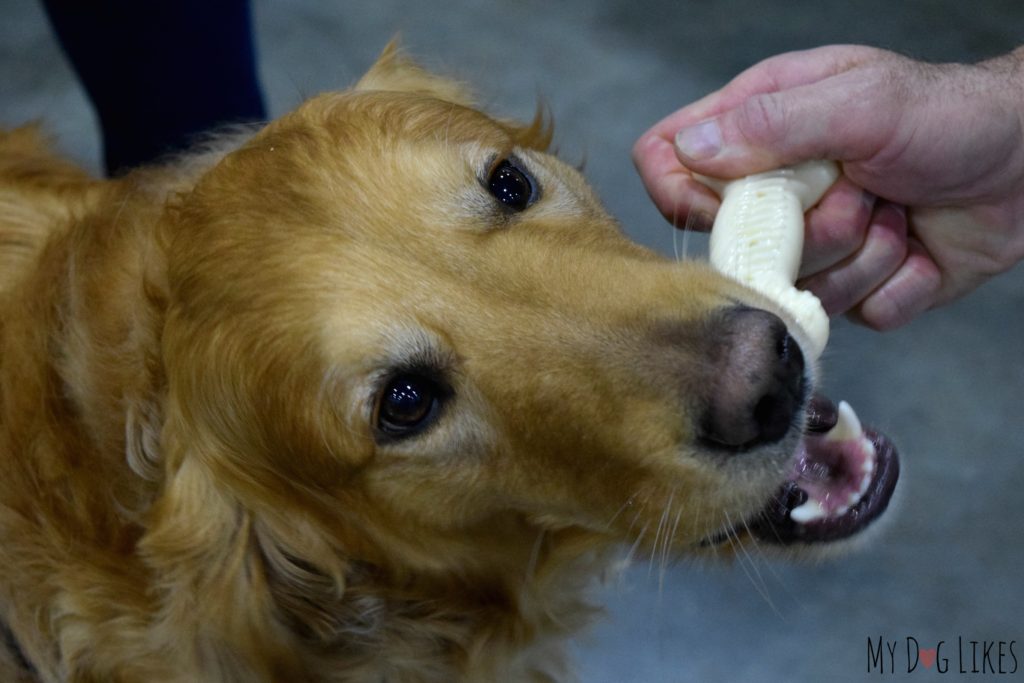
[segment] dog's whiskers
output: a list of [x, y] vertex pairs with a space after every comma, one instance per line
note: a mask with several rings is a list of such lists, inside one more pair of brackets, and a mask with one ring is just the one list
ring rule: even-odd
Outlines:
[[[682, 260], [680, 252], [678, 239], [680, 230], [678, 223], [679, 202], [677, 201], [674, 205], [670, 225], [670, 229], [672, 232], [672, 241], [674, 258], [677, 262]], [[683, 229], [685, 232], [685, 225]]]
[[727, 537], [731, 547], [738, 551], [737, 558], [741, 567], [758, 594], [762, 597], [776, 615], [783, 616], [771, 597], [764, 579], [756, 565], [755, 559], [749, 554], [730, 517], [726, 511], [726, 517], [728, 528]]
[[[685, 221], [680, 225], [679, 220], [679, 202], [674, 207], [670, 225], [672, 232], [673, 252], [676, 261], [682, 261], [689, 258], [690, 237], [697, 229], [698, 223], [707, 223], [706, 216], [692, 209], [688, 211]], [[680, 233], [682, 233], [682, 242], [680, 246]]]
[[747, 521], [743, 520], [742, 524], [747, 533], [747, 537], [751, 539], [751, 543], [758, 553], [758, 557], [754, 557], [748, 550], [748, 544], [745, 543], [741, 544], [742, 551], [749, 561], [750, 566], [758, 581], [769, 604], [778, 616], [782, 617], [781, 613], [770, 598], [767, 582], [762, 574], [758, 565], [758, 559], [764, 560], [764, 557], [759, 546], [753, 536]]
[[649, 524], [645, 524], [641, 529], [635, 540], [628, 550], [626, 554], [624, 562], [626, 565], [631, 564], [634, 557], [649, 527]]
[[648, 572], [649, 576], [656, 560], [659, 566], [658, 577], [658, 593], [660, 598], [663, 590], [664, 580], [675, 531], [682, 511], [681, 505], [678, 513], [673, 518], [672, 513], [676, 491], [674, 488], [670, 493], [661, 516], [650, 560], [651, 567]]
[[[683, 510], [683, 506], [679, 505], [671, 530], [668, 536], [670, 541], [675, 539], [681, 517]], [[661, 571], [662, 575], [661, 579], [663, 580], [668, 558], [668, 554], [671, 550], [670, 546], [666, 546], [666, 552]], [[660, 583], [659, 585], [659, 593], [660, 591]]]
[[[748, 533], [754, 547], [763, 561], [763, 566], [767, 568], [778, 585], [786, 592], [790, 602], [802, 602], [802, 596], [789, 589], [783, 577], [779, 574], [774, 565], [769, 558], [765, 556], [762, 546], [751, 532], [748, 522], [744, 520], [744, 526]], [[784, 620], [786, 615], [780, 614], [776, 609], [776, 613]], [[772, 522], [768, 521], [769, 525]]]
[[606, 524], [608, 528], [612, 527], [615, 521], [626, 509], [634, 504], [639, 493], [634, 493], [626, 499], [626, 500], [614, 514], [609, 519]]
[[533, 579], [538, 563], [546, 532], [546, 529], [540, 529], [536, 540], [534, 543], [526, 568], [524, 585], [529, 583]]
[[[680, 504], [678, 510], [674, 518], [670, 527], [666, 526], [664, 538], [663, 539], [658, 584], [658, 594], [660, 599], [663, 592], [664, 581], [672, 546], [681, 516], [683, 508]], [[669, 512], [666, 521], [671, 514], [672, 503], [675, 492], [674, 489], [668, 503], [666, 511]]]
[[698, 222], [698, 214], [692, 210], [688, 213], [687, 218], [682, 230], [683, 235], [682, 250], [682, 256], [684, 260], [689, 257], [688, 250], [689, 252], [690, 237], [696, 229], [696, 225]]
[[667, 533], [666, 525], [668, 517], [675, 491], [671, 490], [667, 503], [663, 509], [657, 527], [649, 559], [649, 563], [648, 578], [652, 574], [656, 559], [661, 547], [660, 545], [663, 532]]

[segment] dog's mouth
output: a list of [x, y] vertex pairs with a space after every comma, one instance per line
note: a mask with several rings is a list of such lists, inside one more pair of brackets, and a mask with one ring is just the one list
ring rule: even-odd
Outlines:
[[738, 526], [716, 533], [702, 542], [701, 546], [714, 546], [735, 538], [744, 530], [760, 540], [779, 545], [827, 543], [852, 537], [865, 529], [884, 513], [893, 495], [899, 474], [899, 457], [893, 444], [885, 435], [870, 429], [864, 429], [848, 404], [841, 403], [837, 406], [823, 396], [815, 396], [807, 410], [807, 428], [784, 483], [761, 511]]

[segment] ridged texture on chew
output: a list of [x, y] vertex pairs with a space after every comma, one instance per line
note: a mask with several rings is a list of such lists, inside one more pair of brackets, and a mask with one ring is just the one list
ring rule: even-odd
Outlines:
[[824, 349], [829, 336], [829, 320], [820, 302], [813, 294], [795, 288], [803, 246], [803, 213], [817, 202], [838, 176], [839, 170], [835, 162], [815, 161], [729, 181], [696, 176], [722, 196], [722, 204], [713, 226], [710, 241], [710, 261], [715, 268], [760, 292], [778, 304], [789, 317], [790, 330], [810, 359], [817, 359]]

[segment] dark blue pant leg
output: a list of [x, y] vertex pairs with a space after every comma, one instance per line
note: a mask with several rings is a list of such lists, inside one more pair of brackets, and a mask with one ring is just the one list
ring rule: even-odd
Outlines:
[[222, 124], [265, 119], [265, 109], [258, 81], [249, 0], [44, 0], [45, 7], [62, 45], [94, 105], [102, 128], [104, 157], [108, 173], [115, 174], [169, 152], [185, 149], [196, 135]]

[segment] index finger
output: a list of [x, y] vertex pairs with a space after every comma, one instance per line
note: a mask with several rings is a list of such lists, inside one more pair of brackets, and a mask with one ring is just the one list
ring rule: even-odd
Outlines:
[[852, 45], [835, 45], [800, 51], [790, 52], [768, 58], [746, 69], [721, 88], [669, 115], [654, 125], [644, 136], [654, 135], [672, 142], [680, 129], [713, 117], [738, 106], [750, 97], [810, 84], [846, 71], [884, 52], [875, 48]]
[[[633, 159], [639, 174], [653, 202], [666, 219], [675, 227], [689, 225], [703, 229], [710, 228], [711, 219], [718, 210], [719, 198], [703, 184], [694, 180], [689, 170], [681, 165], [676, 155], [673, 142], [657, 135], [650, 135], [640, 139], [634, 148]], [[696, 213], [698, 220], [691, 223], [690, 219]]]

